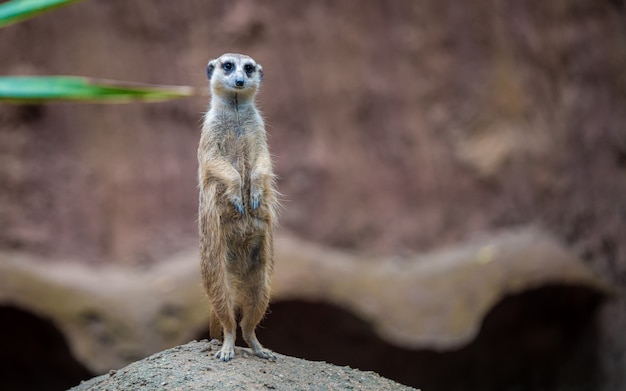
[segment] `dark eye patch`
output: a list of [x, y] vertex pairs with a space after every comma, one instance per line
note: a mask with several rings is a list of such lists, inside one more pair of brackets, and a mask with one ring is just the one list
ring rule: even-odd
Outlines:
[[255, 68], [252, 64], [246, 64], [244, 67], [244, 71], [248, 74], [250, 74], [254, 72]]
[[226, 62], [222, 64], [222, 67], [225, 72], [228, 73], [232, 72], [234, 69], [234, 64], [231, 62]]

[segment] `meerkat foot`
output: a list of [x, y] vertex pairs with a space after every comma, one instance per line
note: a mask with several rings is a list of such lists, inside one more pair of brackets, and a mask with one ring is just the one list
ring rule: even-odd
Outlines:
[[258, 357], [272, 361], [276, 361], [277, 357], [272, 351], [263, 347], [258, 340], [254, 332], [244, 332], [244, 338], [255, 355]]
[[259, 348], [261, 349], [254, 350], [254, 354], [258, 357], [269, 360], [270, 361], [276, 361], [277, 359], [276, 355], [270, 350], [265, 348]]
[[234, 348], [232, 345], [228, 346], [229, 345], [224, 344], [218, 353], [216, 353], [215, 357], [220, 360], [224, 362], [228, 362], [234, 358]]

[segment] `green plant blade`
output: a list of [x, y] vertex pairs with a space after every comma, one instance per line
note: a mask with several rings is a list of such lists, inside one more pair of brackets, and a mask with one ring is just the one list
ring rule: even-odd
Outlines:
[[81, 0], [12, 0], [0, 4], [0, 28], [34, 17], [44, 12], [80, 1]]
[[35, 103], [67, 101], [93, 103], [124, 103], [134, 101], [161, 101], [200, 95], [202, 94], [198, 89], [186, 86], [166, 86], [132, 83], [72, 76], [6, 76], [0, 78], [0, 103]]

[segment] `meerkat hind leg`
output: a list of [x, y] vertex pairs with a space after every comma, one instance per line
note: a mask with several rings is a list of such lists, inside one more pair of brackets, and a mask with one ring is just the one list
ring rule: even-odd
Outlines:
[[218, 359], [225, 362], [234, 359], [234, 350], [236, 334], [236, 326], [235, 315], [232, 308], [232, 304], [227, 306], [214, 308], [217, 310], [221, 308], [223, 312], [216, 311], [214, 313], [212, 309], [210, 321], [214, 317], [218, 319], [217, 324], [221, 327], [215, 328], [214, 324], [210, 324], [211, 329], [210, 332], [213, 337], [213, 329], [216, 329], [218, 337], [220, 329], [223, 333], [222, 347], [215, 356]]
[[[264, 316], [269, 302], [269, 287], [263, 286], [256, 290], [253, 285], [249, 289], [246, 301], [243, 303], [242, 310], [243, 315], [240, 323], [244, 340], [253, 351], [256, 356], [273, 361], [276, 361], [276, 356], [271, 350], [264, 348], [258, 340], [255, 330], [257, 326]], [[259, 279], [259, 276], [254, 279]]]
[[209, 329], [210, 337], [211, 339], [222, 340], [222, 326], [219, 320], [219, 319], [215, 313], [216, 312], [212, 310], [210, 311], [209, 320], [210, 318], [209, 325]]
[[256, 356], [273, 361], [276, 361], [276, 356], [271, 350], [264, 348], [258, 340], [255, 330], [256, 327], [264, 315], [266, 305], [253, 305], [244, 307], [244, 314], [241, 323], [243, 338]]

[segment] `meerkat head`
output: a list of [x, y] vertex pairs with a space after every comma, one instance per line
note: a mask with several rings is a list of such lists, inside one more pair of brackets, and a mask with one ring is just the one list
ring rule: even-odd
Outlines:
[[243, 101], [253, 97], [258, 89], [262, 80], [263, 72], [261, 65], [256, 63], [254, 59], [246, 55], [229, 53], [223, 55], [216, 59], [210, 61], [207, 66], [207, 75], [210, 82], [211, 90], [213, 95], [229, 99], [233, 97], [237, 101]]

